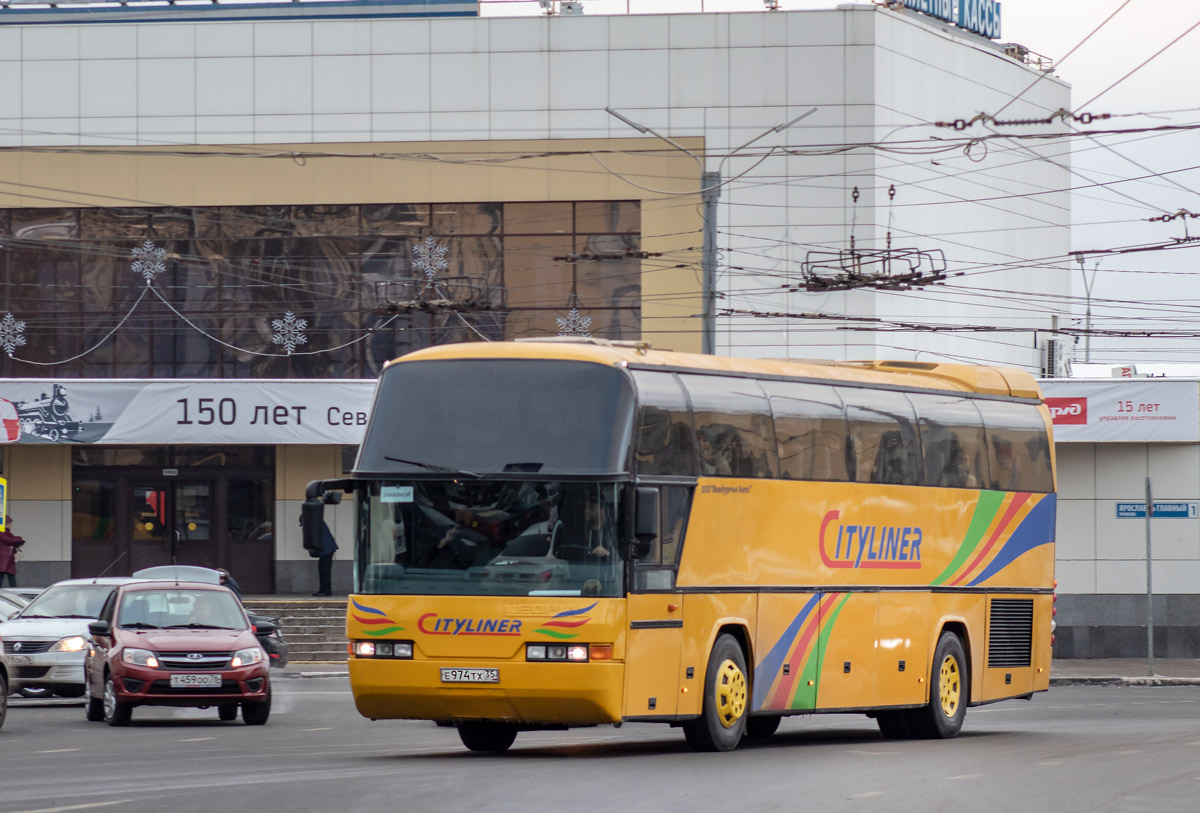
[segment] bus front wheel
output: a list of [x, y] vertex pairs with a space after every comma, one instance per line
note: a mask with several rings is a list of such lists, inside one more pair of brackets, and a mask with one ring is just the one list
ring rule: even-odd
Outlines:
[[909, 727], [915, 736], [931, 739], [946, 739], [955, 737], [963, 726], [969, 694], [966, 660], [962, 643], [957, 635], [951, 632], [943, 632], [935, 650], [930, 679], [930, 700], [927, 706], [910, 712]]
[[703, 707], [700, 717], [684, 723], [683, 728], [688, 743], [695, 751], [730, 751], [737, 747], [744, 733], [747, 720], [747, 706], [749, 697], [747, 671], [741, 647], [731, 635], [724, 634], [718, 637], [709, 658], [706, 674]]
[[480, 752], [502, 752], [507, 750], [514, 742], [518, 732], [515, 725], [495, 722], [480, 721], [478, 722], [462, 722], [458, 724], [458, 732], [463, 745], [470, 750]]

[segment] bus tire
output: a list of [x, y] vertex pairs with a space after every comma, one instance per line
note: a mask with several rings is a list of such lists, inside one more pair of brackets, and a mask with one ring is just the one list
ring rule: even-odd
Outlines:
[[458, 732], [463, 745], [471, 751], [482, 752], [504, 752], [513, 744], [518, 732], [515, 725], [504, 723], [485, 721], [476, 722], [459, 722], [458, 727]]
[[771, 737], [777, 730], [783, 718], [779, 715], [771, 715], [769, 716], [757, 716], [749, 717], [746, 722], [746, 737], [753, 739], [765, 739]]
[[737, 747], [746, 729], [749, 686], [744, 657], [740, 646], [731, 635], [723, 634], [718, 637], [711, 652], [706, 671], [703, 707], [700, 717], [682, 724], [688, 745], [699, 751], [730, 751]]
[[969, 695], [965, 653], [959, 637], [951, 632], [944, 632], [937, 643], [931, 668], [930, 687], [930, 699], [927, 707], [910, 711], [909, 726], [915, 736], [930, 739], [946, 739], [955, 737], [963, 726]]

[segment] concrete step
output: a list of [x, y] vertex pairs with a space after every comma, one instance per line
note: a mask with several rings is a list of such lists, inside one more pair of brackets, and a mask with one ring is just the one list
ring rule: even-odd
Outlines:
[[282, 627], [282, 634], [289, 647], [289, 659], [294, 662], [330, 661], [343, 662], [347, 661], [346, 618], [346, 598], [316, 599], [287, 599], [251, 598], [244, 601], [245, 608], [254, 614], [277, 619]]

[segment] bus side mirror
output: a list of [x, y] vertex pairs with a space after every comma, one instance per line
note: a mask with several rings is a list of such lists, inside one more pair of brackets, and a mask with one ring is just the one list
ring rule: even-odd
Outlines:
[[630, 553], [632, 558], [643, 558], [649, 553], [652, 543], [659, 533], [660, 525], [660, 492], [658, 488], [652, 487], [637, 487], [636, 492], [635, 517], [635, 543]]

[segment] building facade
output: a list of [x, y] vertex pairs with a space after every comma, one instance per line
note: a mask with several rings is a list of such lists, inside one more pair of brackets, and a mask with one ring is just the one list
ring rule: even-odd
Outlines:
[[[1068, 211], [1066, 169], [1055, 147], [971, 140], [939, 144], [959, 131], [936, 125], [1007, 105], [1013, 117], [1039, 117], [1069, 106], [1066, 84], [1012, 58], [996, 43], [924, 14], [866, 4], [809, 12], [485, 19], [438, 15], [437, 4], [393, 2], [368, 17], [337, 19], [206, 18], [201, 11], [124, 12], [125, 18], [3, 17], [0, 26], [0, 397], [19, 404], [25, 432], [2, 456], [16, 529], [30, 540], [21, 570], [30, 581], [128, 570], [166, 554], [230, 568], [256, 592], [304, 592], [316, 574], [300, 546], [296, 518], [307, 480], [340, 475], [362, 430], [320, 398], [283, 385], [318, 380], [355, 405], [385, 360], [434, 343], [560, 335], [647, 340], [660, 347], [774, 357], [941, 357], [1040, 367], [1037, 337], [1051, 316], [1006, 315], [988, 298], [994, 288], [1066, 294], [1070, 272], [1047, 259], [1067, 254]], [[993, 343], [969, 333], [952, 349], [929, 331], [891, 331], [914, 322], [1027, 329], [1030, 342]], [[863, 267], [884, 286], [837, 285]], [[334, 535], [349, 538], [351, 517], [337, 508]], [[928, 289], [887, 279], [907, 273]], [[348, 561], [335, 575], [348, 588]]]

